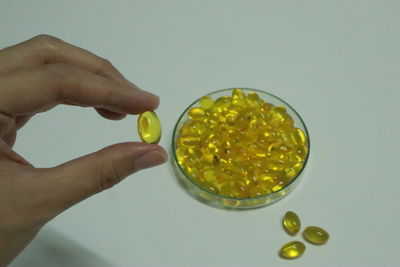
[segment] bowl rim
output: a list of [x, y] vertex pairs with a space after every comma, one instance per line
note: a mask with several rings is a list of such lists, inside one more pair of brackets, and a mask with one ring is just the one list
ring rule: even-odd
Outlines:
[[[189, 182], [197, 189], [201, 191], [211, 195], [216, 198], [234, 200], [241, 201], [245, 201], [261, 199], [274, 195], [278, 194], [288, 188], [298, 180], [306, 166], [308, 162], [311, 147], [309, 133], [306, 125], [304, 121], [297, 111], [289, 104], [284, 100], [278, 97], [271, 93], [258, 89], [249, 88], [243, 87], [236, 87], [230, 88], [216, 90], [206, 94], [198, 98], [187, 107], [182, 113], [175, 124], [173, 131], [172, 140], [172, 144], [173, 160], [174, 164], [178, 167], [178, 169]], [[183, 118], [187, 113], [189, 109], [199, 102], [202, 97], [206, 96], [210, 96], [218, 93], [225, 92], [229, 92], [235, 89], [239, 89], [247, 91], [251, 91], [260, 93], [265, 94], [280, 101], [294, 113], [298, 118], [300, 122], [304, 128], [307, 139], [307, 148], [308, 150], [302, 167], [298, 173], [290, 182], [280, 189], [261, 196], [244, 198], [239, 198], [224, 196], [211, 192], [203, 188], [193, 181], [179, 163], [176, 154], [176, 147], [175, 140], [178, 133], [178, 126]]]

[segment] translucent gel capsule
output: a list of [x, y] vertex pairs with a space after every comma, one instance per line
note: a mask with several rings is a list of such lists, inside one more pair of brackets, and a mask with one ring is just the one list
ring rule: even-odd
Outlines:
[[323, 229], [319, 227], [315, 226], [309, 226], [304, 230], [303, 235], [304, 239], [310, 243], [319, 245], [324, 244], [329, 240], [329, 234]]
[[297, 128], [292, 132], [291, 133], [292, 140], [295, 144], [302, 145], [303, 145], [307, 143], [307, 141], [306, 137], [304, 133], [301, 129]]
[[249, 92], [247, 96], [247, 103], [250, 107], [254, 107], [261, 106], [261, 105], [263, 102], [259, 97], [257, 93], [253, 92]]
[[225, 120], [228, 125], [234, 125], [239, 115], [239, 112], [237, 110], [233, 109], [232, 109], [228, 112], [227, 113], [225, 117]]
[[299, 231], [301, 227], [301, 223], [299, 218], [297, 214], [291, 211], [289, 211], [285, 213], [285, 214], [282, 221], [283, 227], [288, 234], [293, 235], [297, 234]]
[[228, 96], [223, 96], [219, 98], [213, 103], [213, 110], [216, 112], [220, 113], [226, 110], [230, 106], [231, 102], [231, 98]]
[[246, 101], [246, 97], [244, 93], [241, 89], [234, 89], [232, 92], [232, 105], [238, 106], [241, 107], [246, 107], [247, 103]]
[[201, 121], [205, 119], [205, 113], [204, 109], [200, 108], [191, 108], [188, 113], [189, 118], [193, 120], [197, 120]]
[[182, 164], [184, 160], [187, 156], [186, 153], [187, 153], [183, 147], [178, 147], [175, 152], [176, 154], [177, 159], [180, 164]]
[[200, 183], [200, 186], [204, 188], [206, 190], [213, 193], [218, 193], [218, 189], [213, 183], [207, 182], [204, 182]]
[[212, 108], [213, 104], [213, 101], [211, 97], [209, 96], [203, 96], [202, 98], [201, 96], [199, 103], [200, 101], [200, 107], [204, 109], [204, 110], [208, 110]]
[[140, 137], [143, 142], [153, 144], [158, 143], [161, 137], [161, 126], [160, 121], [157, 115], [152, 111], [147, 111], [145, 112], [140, 114], [140, 115], [137, 122], [138, 132]]
[[294, 241], [284, 244], [280, 250], [280, 253], [279, 253], [282, 258], [289, 259], [294, 259], [299, 257], [302, 256], [305, 251], [306, 247], [305, 247], [304, 243], [303, 243], [299, 241]]

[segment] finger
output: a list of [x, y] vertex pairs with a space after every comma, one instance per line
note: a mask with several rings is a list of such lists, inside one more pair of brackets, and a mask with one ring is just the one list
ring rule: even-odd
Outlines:
[[107, 110], [107, 109], [100, 108], [96, 108], [96, 110], [99, 114], [105, 118], [112, 120], [120, 120], [126, 117], [126, 115], [124, 114], [119, 113]]
[[17, 153], [10, 148], [9, 145], [4, 142], [4, 141], [0, 139], [0, 153], [1, 157], [3, 157], [9, 160], [17, 163], [20, 164], [28, 166], [32, 166], [30, 163]]
[[54, 168], [44, 170], [45, 176], [43, 192], [48, 192], [48, 197], [56, 206], [62, 210], [67, 208], [80, 201], [92, 195], [107, 189], [118, 183], [126, 177], [131, 174], [142, 169], [151, 167], [163, 163], [167, 160], [167, 155], [165, 151], [161, 146], [141, 143], [123, 143], [111, 146], [89, 155], [74, 160]]
[[47, 35], [39, 35], [26, 41], [2, 50], [0, 50], [0, 74], [22, 68], [28, 68], [46, 64], [57, 63], [63, 63], [75, 66], [100, 75], [114, 79], [121, 82], [125, 82], [126, 80], [123, 76], [109, 61], [94, 54], [86, 50], [65, 42], [55, 37]]
[[90, 72], [63, 64], [50, 64], [34, 68], [18, 70], [0, 75], [0, 91], [2, 96], [0, 99], [0, 112], [13, 116], [20, 115], [25, 115], [46, 110], [59, 103], [66, 103], [103, 108], [123, 114], [136, 114], [148, 110], [152, 110], [158, 107], [159, 101], [158, 97], [152, 94], [129, 85], [125, 83], [121, 83]]

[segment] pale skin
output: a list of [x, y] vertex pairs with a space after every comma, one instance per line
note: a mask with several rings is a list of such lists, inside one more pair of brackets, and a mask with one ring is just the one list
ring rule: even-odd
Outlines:
[[142, 90], [126, 80], [110, 62], [87, 51], [51, 36], [40, 35], [22, 43], [0, 50], [0, 266], [7, 266], [31, 241], [45, 224], [65, 210], [92, 195], [108, 189], [136, 171], [163, 163], [167, 160], [167, 154], [161, 146], [136, 142], [131, 142], [116, 144], [93, 153], [52, 168], [37, 168], [12, 149], [15, 142], [17, 131], [27, 123], [32, 116], [49, 110], [59, 104], [76, 105], [95, 108], [100, 115], [108, 119], [117, 120], [122, 119], [127, 115], [156, 109], [159, 103], [159, 97]]

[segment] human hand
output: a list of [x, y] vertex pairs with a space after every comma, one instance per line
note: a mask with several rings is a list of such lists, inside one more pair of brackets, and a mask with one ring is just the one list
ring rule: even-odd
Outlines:
[[44, 224], [66, 209], [88, 197], [111, 187], [136, 171], [163, 163], [168, 158], [165, 150], [160, 146], [135, 142], [116, 144], [53, 168], [36, 168], [22, 157], [12, 150], [17, 131], [35, 114], [49, 110], [58, 104], [65, 104], [95, 107], [99, 114], [108, 119], [121, 119], [128, 114], [135, 114], [157, 108], [160, 100], [154, 95], [141, 90], [124, 78], [108, 61], [80, 48], [71, 45], [51, 36], [41, 35], [19, 44], [0, 51], [0, 266], [6, 266], [18, 255], [35, 236]]

